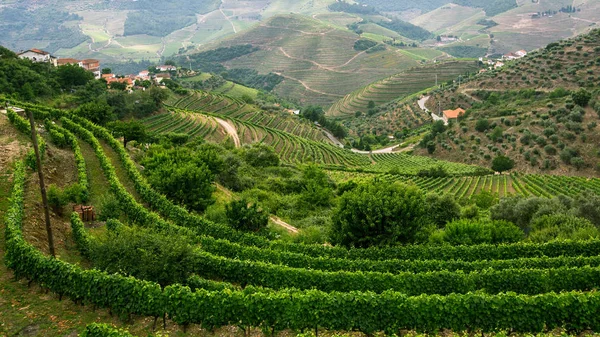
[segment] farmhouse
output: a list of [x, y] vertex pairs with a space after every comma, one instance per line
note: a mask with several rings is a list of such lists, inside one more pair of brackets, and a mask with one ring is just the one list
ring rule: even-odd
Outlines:
[[446, 121], [450, 120], [451, 119], [456, 119], [465, 113], [465, 110], [461, 108], [458, 108], [454, 110], [444, 110], [443, 112], [443, 116]]
[[18, 54], [18, 57], [22, 59], [28, 59], [34, 62], [48, 62], [54, 65], [55, 67], [57, 64], [57, 58], [53, 56], [49, 53], [45, 51], [38, 49], [29, 49]]
[[171, 75], [168, 73], [160, 73], [155, 75], [155, 79], [156, 83], [160, 83], [165, 79], [171, 79]]
[[80, 67], [83, 67], [81, 61], [73, 58], [62, 58], [57, 60], [57, 66], [62, 66], [70, 64], [72, 65], [76, 65]]

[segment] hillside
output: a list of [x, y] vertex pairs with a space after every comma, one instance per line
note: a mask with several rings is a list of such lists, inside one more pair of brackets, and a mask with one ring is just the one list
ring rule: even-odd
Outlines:
[[[521, 1], [513, 2], [502, 8], [488, 10], [484, 7], [478, 6], [472, 1], [455, 1], [411, 19], [410, 22], [433, 32], [437, 35], [457, 37], [457, 41], [431, 41], [426, 44], [431, 47], [437, 48], [457, 57], [470, 56], [480, 57], [489, 54], [504, 54], [522, 49], [529, 50], [537, 49], [557, 40], [573, 37], [592, 28], [600, 23], [600, 2], [593, 0], [579, 1], [575, 3], [559, 0], [547, 1]], [[566, 12], [567, 6], [571, 6], [571, 12]]]
[[359, 112], [370, 115], [369, 109], [375, 109], [380, 106], [393, 101], [402, 99], [423, 90], [433, 87], [438, 83], [446, 82], [456, 79], [458, 76], [476, 72], [479, 68], [478, 64], [473, 61], [449, 61], [431, 65], [414, 68], [409, 69], [401, 73], [397, 74], [378, 82], [372, 83], [365, 87], [346, 96], [334, 104], [327, 112], [328, 116], [346, 118], [354, 116]]
[[[597, 174], [599, 160], [596, 145], [600, 141], [596, 129], [599, 119], [598, 93], [597, 89], [600, 71], [600, 62], [596, 59], [600, 48], [600, 29], [589, 34], [552, 44], [519, 60], [510, 62], [501, 69], [480, 74], [461, 86], [434, 93], [427, 105], [434, 112], [439, 103], [443, 109], [452, 109], [458, 106], [468, 109], [465, 117], [447, 131], [436, 137], [435, 157], [450, 160], [487, 166], [497, 154], [504, 154], [513, 159], [518, 170], [524, 172], [549, 172], [555, 174], [581, 174], [592, 176]], [[589, 101], [579, 98], [582, 92], [587, 93]], [[427, 154], [427, 150], [421, 149], [416, 153]]]
[[207, 50], [249, 44], [260, 50], [223, 62], [228, 69], [252, 69], [261, 74], [273, 73], [283, 77], [283, 81], [274, 88], [273, 92], [287, 98], [294, 99], [303, 104], [312, 104], [329, 105], [341, 98], [346, 94], [375, 81], [385, 78], [400, 71], [417, 65], [417, 61], [388, 47], [377, 51], [371, 46], [364, 50], [355, 50], [355, 44], [359, 38], [355, 33], [335, 28], [313, 19], [295, 15], [274, 17], [254, 28], [218, 43], [203, 48]]

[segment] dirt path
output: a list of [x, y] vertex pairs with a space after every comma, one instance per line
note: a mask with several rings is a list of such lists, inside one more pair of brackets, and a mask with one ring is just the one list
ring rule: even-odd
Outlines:
[[296, 234], [299, 233], [299, 229], [283, 221], [277, 217], [275, 216], [271, 216], [270, 219], [272, 221], [276, 224], [286, 229], [288, 232]]
[[430, 98], [430, 96], [426, 96], [422, 98], [418, 101], [419, 108], [420, 107], [424, 112], [429, 112], [425, 105]]
[[341, 65], [332, 68], [339, 68], [343, 67], [347, 65], [353, 61], [361, 55], [365, 53], [366, 53], [367, 50], [366, 50], [357, 54], [345, 63]]
[[333, 94], [313, 89], [310, 87], [304, 82], [303, 81], [281, 73], [276, 72], [274, 73], [285, 78], [299, 82], [306, 90], [328, 96], [339, 97], [341, 98], [346, 96], [343, 95]]
[[230, 19], [225, 13], [222, 8], [223, 2], [222, 0], [219, 10], [226, 20], [231, 24], [234, 34], [237, 34], [237, 31], [234, 24], [233, 23]]
[[241, 146], [241, 142], [236, 130], [236, 128], [228, 122], [222, 119], [215, 117], [214, 117], [218, 124], [224, 128], [227, 133], [231, 136], [234, 142], [236, 148], [242, 147]]

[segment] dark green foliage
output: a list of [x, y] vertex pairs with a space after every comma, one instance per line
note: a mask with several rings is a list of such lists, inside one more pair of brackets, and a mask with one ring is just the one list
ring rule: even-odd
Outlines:
[[348, 247], [363, 247], [392, 245], [413, 242], [416, 234], [425, 223], [427, 215], [427, 210], [423, 193], [416, 187], [393, 183], [372, 181], [360, 185], [342, 195], [333, 216], [333, 223], [331, 235], [332, 243]]
[[394, 18], [389, 21], [381, 21], [377, 22], [378, 25], [396, 32], [401, 35], [409, 39], [422, 41], [427, 39], [432, 38], [432, 33], [418, 26], [416, 26], [408, 22]]
[[475, 129], [476, 130], [480, 132], [485, 132], [490, 126], [489, 121], [486, 119], [480, 119], [476, 122]]
[[364, 51], [369, 49], [377, 45], [378, 43], [372, 40], [364, 39], [358, 39], [354, 44], [354, 49], [358, 51]]
[[306, 106], [301, 112], [301, 117], [306, 118], [314, 122], [318, 122], [322, 126], [329, 130], [335, 137], [340, 138], [345, 138], [347, 134], [345, 127], [340, 123], [331, 119], [329, 119], [325, 116], [325, 112], [322, 107], [318, 106]]
[[329, 11], [333, 11], [350, 13], [361, 14], [366, 14], [371, 15], [378, 14], [378, 11], [374, 8], [370, 6], [365, 6], [358, 4], [350, 4], [342, 0], [334, 3], [328, 6]]
[[253, 232], [257, 232], [259, 231], [267, 226], [269, 217], [268, 212], [266, 212], [255, 203], [251, 203], [244, 199], [233, 201], [226, 205], [226, 214], [229, 225], [238, 230]]
[[587, 240], [600, 237], [600, 232], [589, 220], [569, 214], [547, 214], [533, 220], [531, 224], [532, 229], [529, 235], [529, 239], [534, 242], [547, 242], [553, 240], [563, 240], [567, 239], [580, 240]]
[[447, 47], [443, 47], [439, 49], [455, 57], [462, 58], [476, 58], [485, 56], [489, 50], [487, 48], [472, 46], [449, 46]]
[[56, 68], [56, 72], [57, 80], [60, 84], [63, 89], [69, 90], [74, 87], [82, 86], [93, 80], [94, 80], [94, 74], [91, 72], [77, 65], [71, 64], [67, 64]]
[[47, 199], [49, 207], [58, 215], [62, 215], [64, 206], [68, 203], [62, 191], [55, 185], [51, 184], [48, 189], [47, 194]]
[[112, 122], [107, 125], [107, 128], [112, 131], [115, 137], [123, 137], [123, 146], [126, 147], [128, 142], [133, 140], [136, 141], [141, 142], [145, 141], [147, 137], [147, 133], [145, 127], [141, 122], [134, 120], [128, 121], [118, 121]]
[[420, 170], [417, 174], [417, 176], [426, 177], [446, 177], [449, 175], [447, 171], [443, 166], [439, 165], [440, 166], [429, 168], [431, 169], [424, 169]]
[[317, 207], [326, 207], [331, 205], [331, 200], [333, 195], [332, 184], [329, 180], [329, 178], [325, 172], [319, 167], [315, 165], [308, 165], [303, 169], [302, 176], [302, 191], [299, 199], [304, 203], [304, 207], [310, 209]]
[[213, 193], [215, 189], [213, 185], [215, 171], [217, 171], [221, 164], [213, 159], [212, 150], [196, 150], [189, 147], [179, 147], [171, 149], [158, 145], [153, 145], [142, 162], [145, 168], [144, 172], [150, 184], [163, 193], [169, 198], [196, 211], [204, 211], [210, 204], [214, 203]]
[[591, 93], [586, 90], [587, 89], [581, 88], [577, 91], [572, 93], [571, 95], [574, 103], [582, 107], [588, 106], [587, 105], [591, 98]]
[[488, 209], [494, 205], [498, 203], [498, 196], [488, 191], [480, 191], [479, 193], [472, 195], [470, 199], [474, 202], [476, 206], [482, 209]]
[[251, 145], [245, 145], [243, 148], [243, 157], [246, 162], [250, 165], [254, 167], [263, 167], [278, 166], [280, 163], [279, 157], [273, 148], [263, 143], [256, 143]]
[[240, 68], [232, 68], [234, 69], [229, 69], [224, 74], [226, 78], [234, 82], [240, 83], [246, 86], [257, 89], [262, 90], [271, 91], [279, 84], [284, 80], [284, 77], [273, 73], [263, 74], [259, 74], [257, 70], [252, 69]]
[[107, 102], [105, 99], [98, 99], [98, 100], [91, 102], [83, 104], [77, 108], [74, 112], [78, 115], [87, 119], [95, 123], [100, 125], [104, 125], [109, 122], [115, 119], [116, 117], [111, 106]]
[[453, 0], [452, 2], [462, 6], [473, 7], [478, 7], [483, 9], [488, 17], [492, 17], [517, 7], [516, 2], [509, 0]]
[[492, 20], [482, 19], [478, 21], [477, 24], [480, 25], [484, 26], [486, 28], [490, 28], [498, 25], [499, 24]]
[[507, 171], [513, 168], [515, 164], [513, 160], [508, 157], [503, 155], [499, 155], [493, 159], [491, 169], [497, 172], [502, 172]]
[[435, 193], [429, 193], [426, 197], [427, 212], [429, 215], [430, 222], [442, 228], [447, 223], [460, 218], [461, 214], [461, 210], [460, 206], [456, 201], [455, 197], [449, 194], [440, 195]]
[[219, 74], [228, 70], [220, 63], [238, 58], [242, 56], [248, 55], [261, 49], [250, 44], [246, 44], [244, 45], [237, 45], [229, 47], [223, 47], [212, 50], [199, 53], [182, 56], [176, 59], [178, 64], [182, 64], [189, 65], [191, 61], [191, 66], [195, 69], [207, 72]]

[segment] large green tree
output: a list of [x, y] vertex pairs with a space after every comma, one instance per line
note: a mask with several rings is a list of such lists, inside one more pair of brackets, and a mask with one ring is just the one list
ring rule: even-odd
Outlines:
[[144, 125], [140, 122], [135, 120], [129, 121], [118, 121], [112, 122], [108, 124], [108, 128], [112, 130], [116, 137], [123, 137], [123, 144], [125, 148], [128, 142], [132, 140], [139, 141], [144, 141], [147, 137], [147, 133]]
[[417, 233], [427, 222], [427, 209], [424, 195], [417, 187], [403, 184], [378, 181], [371, 181], [362, 184], [342, 195], [334, 212], [331, 236], [332, 243], [350, 247], [363, 247], [392, 245], [403, 243], [413, 243]]
[[240, 230], [256, 232], [266, 227], [268, 223], [269, 214], [263, 210], [255, 203], [251, 203], [244, 199], [240, 200], [235, 200], [226, 205], [226, 215], [230, 226]]

